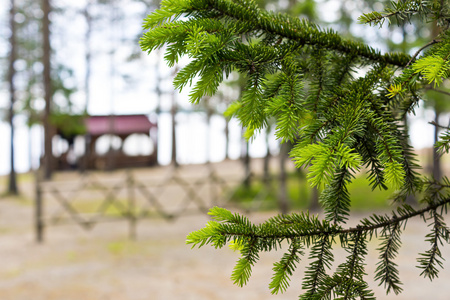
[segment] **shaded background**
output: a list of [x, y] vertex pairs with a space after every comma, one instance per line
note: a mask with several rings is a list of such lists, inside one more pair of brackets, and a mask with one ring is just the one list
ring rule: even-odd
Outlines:
[[[50, 34], [52, 89], [52, 114], [70, 115], [86, 113], [92, 115], [131, 114], [145, 114], [159, 123], [158, 162], [164, 165], [171, 163], [172, 128], [171, 111], [173, 106], [177, 106], [176, 121], [177, 159], [183, 164], [222, 160], [226, 157], [237, 159], [245, 151], [238, 122], [232, 118], [229, 123], [230, 132], [227, 145], [225, 134], [226, 120], [221, 116], [228, 104], [239, 96], [238, 76], [234, 73], [217, 95], [196, 106], [191, 105], [188, 100], [189, 87], [179, 94], [173, 91], [171, 82], [175, 71], [164, 64], [162, 51], [156, 51], [148, 55], [140, 51], [138, 43], [143, 18], [158, 6], [158, 1], [119, 0], [105, 1], [75, 1], [53, 0], [52, 5]], [[16, 43], [14, 116], [15, 134], [15, 166], [20, 173], [37, 167], [44, 148], [42, 122], [45, 107], [43, 77], [41, 20], [42, 14], [40, 1], [15, 0]], [[414, 53], [432, 34], [432, 24], [417, 22], [400, 27], [392, 26], [379, 29], [357, 23], [357, 17], [364, 12], [382, 9], [382, 1], [316, 1], [307, 0], [298, 2], [278, 1], [261, 1], [261, 6], [271, 10], [280, 10], [309, 19], [324, 26], [333, 28], [347, 36], [360, 39], [383, 51], [399, 50]], [[0, 123], [0, 134], [1, 144], [6, 146], [0, 148], [0, 174], [6, 174], [10, 171], [9, 155], [10, 128], [8, 122], [10, 99], [7, 80], [10, 30], [8, 12], [11, 1], [2, 0], [0, 8], [1, 24], [0, 55], [3, 81], [0, 87], [0, 105], [4, 122]], [[438, 107], [441, 123], [445, 125], [448, 119], [445, 104], [435, 105], [429, 100], [427, 105], [422, 104], [415, 117], [410, 115], [411, 143], [418, 149], [432, 147], [434, 127], [427, 123], [435, 118], [434, 108]], [[276, 155], [279, 147], [273, 136], [273, 132], [262, 132], [250, 146], [250, 156], [261, 157], [266, 154], [266, 133], [269, 137], [270, 151]], [[57, 137], [53, 138], [55, 155], [67, 148], [66, 143]], [[98, 152], [105, 152], [113, 142], [107, 137], [97, 146]], [[84, 151], [79, 140], [76, 144], [76, 153], [80, 157]], [[138, 142], [133, 142], [134, 148], [139, 147]]]

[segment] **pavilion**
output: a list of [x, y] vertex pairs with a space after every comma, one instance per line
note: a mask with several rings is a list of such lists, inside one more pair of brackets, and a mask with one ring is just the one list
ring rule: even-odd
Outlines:
[[[110, 170], [118, 168], [151, 166], [157, 164], [157, 122], [151, 122], [147, 116], [142, 114], [137, 114], [133, 115], [117, 115], [95, 116], [89, 116], [84, 119], [85, 130], [84, 139], [85, 144], [82, 156], [73, 158], [73, 151], [74, 137], [69, 139], [63, 138], [69, 142], [68, 150], [57, 158], [58, 169], [64, 169], [71, 168]], [[132, 155], [125, 153], [123, 146], [132, 135], [143, 135], [148, 138], [152, 145], [151, 149], [135, 149], [141, 150]], [[111, 144], [108, 149], [100, 154], [95, 147], [102, 137], [115, 138], [114, 148]]]

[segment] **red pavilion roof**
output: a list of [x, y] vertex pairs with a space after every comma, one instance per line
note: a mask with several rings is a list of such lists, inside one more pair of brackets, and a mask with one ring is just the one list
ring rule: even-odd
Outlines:
[[86, 125], [88, 133], [94, 136], [99, 136], [105, 134], [127, 135], [135, 133], [143, 133], [148, 134], [151, 128], [158, 126], [155, 124], [150, 122], [146, 115], [114, 115], [112, 116], [91, 116], [86, 119]]

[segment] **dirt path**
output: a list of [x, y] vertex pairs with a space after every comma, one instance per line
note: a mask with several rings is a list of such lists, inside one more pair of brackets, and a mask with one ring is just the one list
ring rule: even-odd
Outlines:
[[[46, 233], [46, 243], [39, 245], [35, 243], [32, 228], [32, 206], [24, 200], [2, 200], [0, 203], [0, 300], [7, 300], [138, 300], [142, 299], [168, 300], [172, 299], [219, 300], [231, 299], [235, 300], [298, 299], [303, 266], [297, 271], [287, 292], [281, 295], [271, 295], [267, 287], [270, 280], [272, 264], [280, 258], [282, 253], [264, 253], [255, 268], [249, 284], [244, 289], [233, 285], [229, 278], [238, 254], [228, 249], [215, 250], [209, 246], [192, 250], [184, 243], [187, 233], [202, 227], [209, 219], [204, 215], [183, 217], [171, 223], [158, 218], [139, 223], [137, 241], [127, 240], [128, 230], [125, 222], [102, 224], [87, 232], [74, 225], [67, 225], [49, 228]], [[427, 232], [420, 219], [410, 221], [402, 238], [403, 244], [398, 262], [400, 266], [400, 275], [404, 283], [404, 293], [396, 297], [387, 295], [375, 283], [371, 284], [379, 299], [422, 299], [447, 300], [450, 280], [450, 264], [445, 262], [439, 278], [432, 282], [419, 277], [420, 271], [415, 268], [417, 253], [429, 247], [421, 241]], [[376, 245], [372, 242], [367, 262], [367, 272], [372, 278], [377, 258]], [[253, 221], [264, 220], [275, 213], [257, 213], [250, 215]], [[343, 257], [342, 250], [336, 249], [336, 259], [339, 263]], [[450, 257], [450, 246], [442, 248], [444, 257]]]

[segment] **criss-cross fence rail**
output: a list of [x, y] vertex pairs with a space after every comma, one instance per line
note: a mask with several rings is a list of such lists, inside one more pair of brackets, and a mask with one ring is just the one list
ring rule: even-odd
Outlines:
[[[41, 243], [44, 239], [45, 228], [60, 224], [75, 223], [87, 230], [91, 229], [98, 223], [114, 221], [127, 221], [129, 228], [129, 238], [136, 238], [136, 228], [139, 221], [154, 217], [160, 217], [171, 220], [190, 214], [206, 213], [210, 207], [217, 205], [225, 206], [229, 204], [236, 186], [245, 180], [244, 172], [231, 169], [232, 172], [225, 173], [210, 167], [193, 167], [189, 168], [172, 169], [168, 172], [156, 171], [150, 174], [138, 170], [134, 171], [129, 170], [106, 173], [86, 173], [62, 179], [60, 178], [50, 181], [37, 180], [35, 203], [35, 228], [37, 241]], [[265, 195], [257, 195], [261, 200]]]

